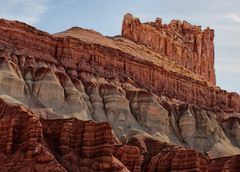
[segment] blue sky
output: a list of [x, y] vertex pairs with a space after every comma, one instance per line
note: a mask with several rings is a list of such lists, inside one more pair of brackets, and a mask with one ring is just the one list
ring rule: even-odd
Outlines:
[[187, 20], [193, 24], [200, 25], [204, 28], [208, 25], [215, 30], [215, 65], [217, 77], [217, 83], [220, 87], [229, 91], [234, 91], [240, 93], [240, 0], [1, 0], [0, 13], [0, 18], [14, 19], [23, 21], [45, 31], [52, 33], [62, 31], [73, 26], [79, 26], [85, 28], [93, 29], [105, 35], [115, 35], [120, 34], [122, 18], [125, 13], [129, 12], [138, 17], [143, 21], [153, 21], [157, 17], [163, 18], [163, 22], [167, 23], [172, 19]]

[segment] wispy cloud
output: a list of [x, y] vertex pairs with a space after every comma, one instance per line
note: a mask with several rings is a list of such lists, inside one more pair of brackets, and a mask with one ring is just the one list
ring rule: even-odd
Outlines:
[[218, 72], [231, 75], [238, 76], [240, 75], [239, 64], [240, 64], [240, 60], [237, 54], [231, 58], [226, 58], [225, 56], [219, 57], [217, 62], [216, 63], [216, 67], [218, 70]]
[[47, 9], [47, 4], [49, 0], [3, 0], [2, 2], [1, 0], [0, 13], [0, 18], [5, 18], [14, 20], [18, 20], [26, 22], [30, 24], [34, 24], [38, 22], [39, 21], [41, 17]]
[[240, 23], [240, 15], [233, 13], [229, 14], [228, 13], [227, 18], [228, 18], [234, 21], [235, 22]]
[[221, 64], [216, 64], [216, 68], [217, 67], [219, 72], [222, 72], [228, 74], [239, 76], [240, 74], [239, 65], [237, 64], [231, 64], [225, 65], [227, 64], [223, 64], [219, 63]]

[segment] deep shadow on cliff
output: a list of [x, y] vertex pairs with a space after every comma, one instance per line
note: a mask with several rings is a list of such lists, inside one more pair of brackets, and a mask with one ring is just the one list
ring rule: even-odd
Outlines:
[[184, 21], [173, 20], [170, 24], [162, 24], [161, 19], [157, 18], [155, 22], [141, 23], [139, 19], [127, 14], [123, 21], [122, 36], [112, 37], [105, 37], [95, 31], [74, 27], [66, 31], [52, 35], [17, 21], [0, 20], [0, 149], [0, 165], [1, 171], [131, 171], [164, 171], [240, 171], [239, 161], [240, 149], [240, 122], [239, 118], [240, 106], [240, 96], [236, 93], [230, 93], [216, 86], [214, 66], [214, 31], [209, 28], [203, 30]]

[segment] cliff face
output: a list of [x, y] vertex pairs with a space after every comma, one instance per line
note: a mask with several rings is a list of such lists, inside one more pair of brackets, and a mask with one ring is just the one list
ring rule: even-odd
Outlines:
[[168, 24], [162, 24], [162, 20], [158, 17], [155, 22], [145, 23], [142, 24], [138, 18], [134, 18], [131, 14], [127, 14], [124, 18], [122, 28], [122, 36], [131, 40], [138, 42], [147, 46], [151, 48], [170, 59], [190, 70], [200, 75], [212, 84], [216, 84], [215, 74], [214, 67], [214, 45], [213, 41], [214, 37], [214, 32], [212, 29], [208, 28], [202, 31], [200, 26], [194, 26], [190, 24], [185, 21], [173, 20]]
[[[231, 169], [232, 171], [239, 169], [237, 162], [240, 151], [239, 139], [240, 125], [239, 121], [240, 95], [222, 90], [214, 85], [215, 79], [206, 78], [204, 74], [193, 70], [168, 56], [149, 46], [149, 42], [133, 41], [120, 36], [112, 38], [106, 37], [94, 31], [75, 27], [63, 32], [52, 35], [16, 21], [9, 21], [1, 19], [0, 24], [0, 128], [1, 135], [0, 140], [0, 158], [4, 162], [0, 166], [5, 171], [24, 171], [28, 170], [57, 171], [169, 171], [173, 169], [177, 171], [183, 171], [187, 169], [194, 171], [215, 171]], [[198, 58], [199, 62], [190, 61], [200, 68], [204, 68], [200, 59], [206, 57], [206, 51], [213, 52], [213, 43], [200, 46], [197, 51], [181, 50], [189, 54], [188, 58]], [[175, 43], [170, 35], [171, 46], [175, 47]], [[151, 23], [140, 27], [152, 28]], [[183, 41], [181, 47], [187, 46], [188, 41]], [[164, 26], [166, 34], [171, 26]], [[201, 50], [201, 57], [195, 54]], [[191, 34], [187, 33], [181, 36], [184, 40], [186, 35]], [[171, 55], [177, 52], [173, 51]]]
[[[82, 72], [91, 73], [96, 76], [100, 76], [106, 78], [110, 78], [114, 77], [123, 80], [129, 78], [141, 87], [143, 87], [159, 95], [163, 95], [171, 98], [175, 98], [198, 106], [204, 109], [213, 111], [240, 112], [240, 96], [234, 93], [229, 93], [212, 85], [206, 80], [199, 75], [184, 68], [158, 53], [142, 45], [138, 45], [130, 41], [123, 38], [107, 38], [98, 33], [78, 28], [73, 28], [64, 32], [56, 34], [53, 36], [35, 29], [21, 23], [0, 20], [1, 25], [0, 32], [1, 37], [0, 42], [3, 49], [8, 49], [9, 57], [12, 55], [19, 59], [20, 66], [28, 76], [30, 71], [35, 71], [41, 67], [50, 67], [61, 72], [66, 72], [70, 78], [79, 78]], [[63, 94], [58, 94], [55, 96], [59, 97], [59, 103], [63, 101]], [[62, 92], [63, 89], [55, 92]]]

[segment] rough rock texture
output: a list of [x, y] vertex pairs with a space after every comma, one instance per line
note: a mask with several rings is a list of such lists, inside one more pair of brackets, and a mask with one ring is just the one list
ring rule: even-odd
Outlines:
[[146, 170], [150, 172], [159, 171], [179, 171], [183, 172], [188, 170], [189, 171], [207, 171], [207, 158], [193, 150], [188, 150], [180, 148], [177, 148], [173, 149], [165, 149], [163, 150], [158, 154], [151, 158], [151, 160], [148, 166], [148, 170]]
[[140, 135], [129, 138], [126, 143], [130, 145], [116, 145], [114, 148], [114, 138], [109, 124], [105, 122], [101, 123], [97, 123], [89, 121], [82, 121], [75, 119], [59, 119], [53, 120], [41, 119], [29, 109], [22, 105], [20, 105], [10, 98], [1, 98], [0, 101], [0, 153], [0, 162], [1, 171], [10, 171], [14, 172], [21, 171], [50, 171], [63, 172], [68, 171], [72, 172], [91, 171], [116, 171], [126, 172], [130, 171], [135, 172], [145, 171], [149, 172], [156, 171], [162, 172], [175, 171], [210, 171], [214, 172], [223, 171], [238, 171], [240, 167], [238, 162], [239, 156], [214, 159], [211, 160], [209, 157], [190, 149], [183, 148], [164, 143], [145, 136]]
[[142, 24], [138, 18], [134, 18], [131, 14], [126, 14], [123, 21], [122, 32], [122, 36], [150, 47], [156, 51], [188, 69], [202, 76], [211, 83], [214, 84], [216, 83], [215, 77], [214, 64], [214, 45], [213, 41], [214, 37], [214, 32], [212, 29], [208, 28], [202, 31], [200, 26], [194, 26], [185, 21], [173, 20], [168, 24], [162, 24], [162, 20], [158, 17], [155, 22], [146, 23]]
[[120, 160], [131, 172], [141, 172], [141, 166], [143, 161], [143, 157], [142, 153], [141, 153], [139, 148], [135, 146], [122, 145], [119, 145], [115, 146], [114, 156]]
[[43, 144], [43, 136], [42, 125], [39, 118], [26, 108], [22, 106], [11, 105], [11, 103], [7, 103], [0, 99], [0, 136], [0, 151], [1, 171], [5, 172], [10, 171], [55, 171], [62, 172], [66, 171], [58, 162], [54, 157]]
[[129, 171], [113, 157], [114, 147], [113, 143], [114, 143], [112, 132], [110, 127], [108, 123], [98, 123], [87, 121], [80, 121], [76, 119], [72, 119], [60, 120], [45, 120], [42, 122], [43, 128], [43, 133], [51, 149], [55, 154], [59, 162], [69, 171]]
[[[187, 149], [182, 147], [178, 147], [165, 143], [155, 140], [152, 138], [140, 135], [138, 135], [129, 139], [128, 142], [129, 145], [134, 145], [134, 147], [138, 147], [144, 156], [144, 160], [142, 162], [142, 171], [151, 172], [168, 172], [172, 171], [181, 172], [191, 171], [196, 172], [220, 172], [218, 171], [226, 172], [228, 171], [235, 172], [239, 171], [240, 167], [238, 162], [239, 160], [239, 155], [230, 157], [219, 158], [215, 159], [211, 159], [208, 155], [204, 155], [195, 151], [191, 149]], [[125, 151], [125, 155], [127, 155], [132, 157], [129, 151]], [[121, 150], [127, 150], [124, 146]], [[135, 160], [138, 159], [135, 153]]]
[[239, 155], [237, 156], [222, 158], [220, 158], [212, 160], [211, 161], [209, 165], [208, 166], [208, 171], [211, 172], [216, 172], [220, 171], [227, 172], [227, 171], [234, 172], [238, 172], [240, 168], [239, 159], [240, 159]]
[[122, 163], [113, 156], [114, 150], [112, 131], [108, 123], [97, 123], [89, 121], [81, 121], [76, 119], [56, 120], [40, 120], [40, 118], [30, 110], [21, 105], [15, 104], [12, 102], [5, 102], [1, 97], [0, 102], [0, 156], [0, 162], [1, 171], [10, 171], [14, 172], [21, 171], [53, 171], [60, 172], [69, 171], [73, 172], [80, 171], [118, 171], [127, 172], [128, 170]]
[[[187, 50], [172, 51], [171, 56], [175, 53], [175, 57], [179, 58], [179, 52], [183, 51], [190, 58], [198, 58], [200, 62], [195, 64], [194, 70], [177, 61], [142, 42], [137, 42], [118, 36], [113, 38], [105, 37], [94, 31], [75, 27], [63, 32], [52, 35], [38, 30], [23, 23], [1, 19], [0, 24], [0, 93], [2, 104], [0, 110], [0, 145], [0, 160], [5, 163], [0, 165], [4, 171], [28, 171], [40, 170], [58, 171], [175, 171], [219, 171], [219, 167], [225, 171], [238, 169], [237, 159], [240, 152], [239, 138], [240, 126], [239, 120], [240, 114], [240, 96], [236, 93], [229, 93], [215, 86], [214, 72], [210, 63], [203, 69], [201, 58], [213, 58], [213, 46], [210, 38], [210, 42], [198, 47], [198, 50], [191, 51], [192, 43]], [[182, 48], [191, 42], [192, 37], [190, 33], [185, 33], [190, 36], [190, 41], [182, 34]], [[151, 23], [141, 25], [147, 28], [153, 27]], [[167, 33], [171, 26], [163, 26]], [[202, 57], [195, 54], [202, 50]], [[170, 32], [168, 37], [172, 42], [172, 36]], [[177, 46], [173, 40], [171, 46]], [[208, 69], [210, 75], [205, 75]], [[194, 59], [190, 62], [194, 63]]]

